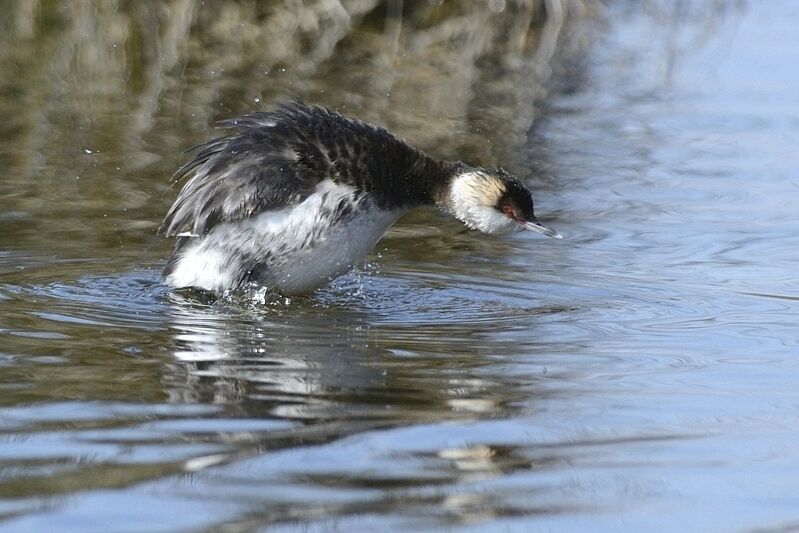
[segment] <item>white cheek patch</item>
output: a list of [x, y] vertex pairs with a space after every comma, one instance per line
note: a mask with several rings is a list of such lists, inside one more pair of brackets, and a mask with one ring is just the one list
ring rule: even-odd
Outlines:
[[479, 230], [485, 233], [492, 234], [507, 232], [514, 228], [516, 224], [513, 220], [503, 214], [494, 207], [505, 192], [504, 185], [498, 179], [481, 172], [468, 172], [454, 178], [451, 187], [448, 207], [452, 214], [470, 228]]

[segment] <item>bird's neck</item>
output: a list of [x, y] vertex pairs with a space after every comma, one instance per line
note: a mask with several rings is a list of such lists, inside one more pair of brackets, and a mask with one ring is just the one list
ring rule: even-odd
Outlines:
[[403, 210], [424, 206], [436, 206], [445, 210], [448, 205], [453, 179], [469, 167], [465, 163], [434, 159], [420, 151], [403, 144], [404, 150], [398, 150], [392, 154], [393, 159], [386, 165], [380, 156], [375, 158], [373, 174], [376, 185], [372, 190], [378, 204], [385, 208]]
[[467, 166], [461, 162], [438, 160], [425, 156], [415, 168], [415, 181], [421, 185], [423, 204], [434, 206], [445, 209], [449, 202], [452, 183], [456, 176], [463, 172]]

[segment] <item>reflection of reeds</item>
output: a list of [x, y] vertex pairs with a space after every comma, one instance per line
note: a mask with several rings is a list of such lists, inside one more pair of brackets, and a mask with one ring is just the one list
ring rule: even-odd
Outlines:
[[0, 157], [4, 178], [0, 180], [1, 209], [28, 215], [27, 244], [54, 251], [63, 247], [52, 235], [52, 221], [66, 237], [63, 248], [67, 254], [140, 242], [156, 225], [170, 199], [167, 177], [180, 161], [183, 149], [210, 136], [209, 127], [218, 119], [272, 106], [275, 101], [297, 98], [326, 105], [384, 125], [438, 157], [459, 157], [481, 165], [501, 162], [515, 171], [515, 150], [523, 142], [556, 59], [575, 50], [585, 20], [594, 19], [600, 0], [315, 0], [231, 1], [171, 0], [160, 2], [125, 0], [46, 2], [38, 0], [0, 0], [0, 111], [6, 120], [0, 124]]
[[[566, 26], [591, 15], [598, 0], [449, 0], [445, 2], [404, 2], [400, 0], [332, 0], [259, 2], [254, 0], [202, 4], [199, 0], [175, 0], [159, 3], [79, 0], [56, 6], [34, 0], [17, 0], [8, 7], [7, 31], [0, 39], [0, 68], [20, 86], [29, 100], [26, 110], [32, 113], [17, 127], [33, 134], [32, 143], [47, 133], [36, 126], [72, 124], [70, 129], [86, 146], [137, 151], [130, 165], [143, 165], [153, 160], [152, 146], [178, 148], [187, 130], [203, 133], [216, 118], [264, 106], [256, 103], [297, 97], [339, 107], [363, 117], [388, 124], [421, 145], [449, 155], [467, 151], [477, 160], [495, 160], [497, 145], [487, 145], [486, 139], [510, 141], [523, 135], [534, 115], [534, 101], [540, 96]], [[15, 65], [25, 65], [25, 72], [13, 72]]]
[[[119, 243], [103, 219], [116, 211], [129, 238], [140, 238], [143, 228], [154, 228], [170, 200], [166, 176], [179, 164], [183, 149], [212, 135], [208, 128], [218, 119], [273, 105], [275, 101], [297, 98], [317, 102], [384, 125], [435, 156], [465, 159], [476, 164], [502, 164], [526, 178], [519, 153], [554, 73], [559, 87], [578, 88], [584, 70], [579, 60], [599, 25], [589, 23], [609, 16], [602, 0], [165, 0], [157, 3], [134, 0], [73, 0], [69, 2], [45, 2], [41, 0], [0, 0], [0, 211], [13, 211], [36, 222], [28, 231], [42, 235], [43, 248], [51, 247], [48, 220], [67, 228], [85, 226], [81, 238]], [[701, 34], [734, 0], [648, 0], [644, 3], [619, 1], [612, 3], [614, 15], [643, 6], [665, 22], [663, 36]], [[683, 38], [668, 50], [684, 49], [692, 44]], [[92, 219], [101, 217], [104, 234]]]

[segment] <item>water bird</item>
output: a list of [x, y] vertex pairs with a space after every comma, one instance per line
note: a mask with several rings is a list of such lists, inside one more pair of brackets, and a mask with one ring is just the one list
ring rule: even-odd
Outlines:
[[383, 129], [322, 107], [295, 102], [282, 104], [273, 111], [253, 113], [221, 123], [228, 134], [195, 147], [196, 156], [175, 172], [174, 182], [186, 181], [158, 231], [164, 236], [177, 238], [175, 248], [164, 270], [165, 283], [177, 288], [191, 287], [219, 293], [255, 283], [286, 295], [307, 293], [336, 278], [363, 260], [392, 224], [410, 209], [432, 205], [462, 221], [468, 227], [492, 235], [520, 229], [560, 238], [558, 233], [535, 218], [531, 193], [521, 181], [504, 170], [475, 167], [459, 161], [436, 160]]

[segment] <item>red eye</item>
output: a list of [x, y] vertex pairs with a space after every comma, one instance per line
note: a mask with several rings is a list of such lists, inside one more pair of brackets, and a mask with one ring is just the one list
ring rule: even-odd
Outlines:
[[516, 219], [514, 208], [511, 204], [507, 203], [504, 203], [501, 208], [503, 214], [511, 218]]

